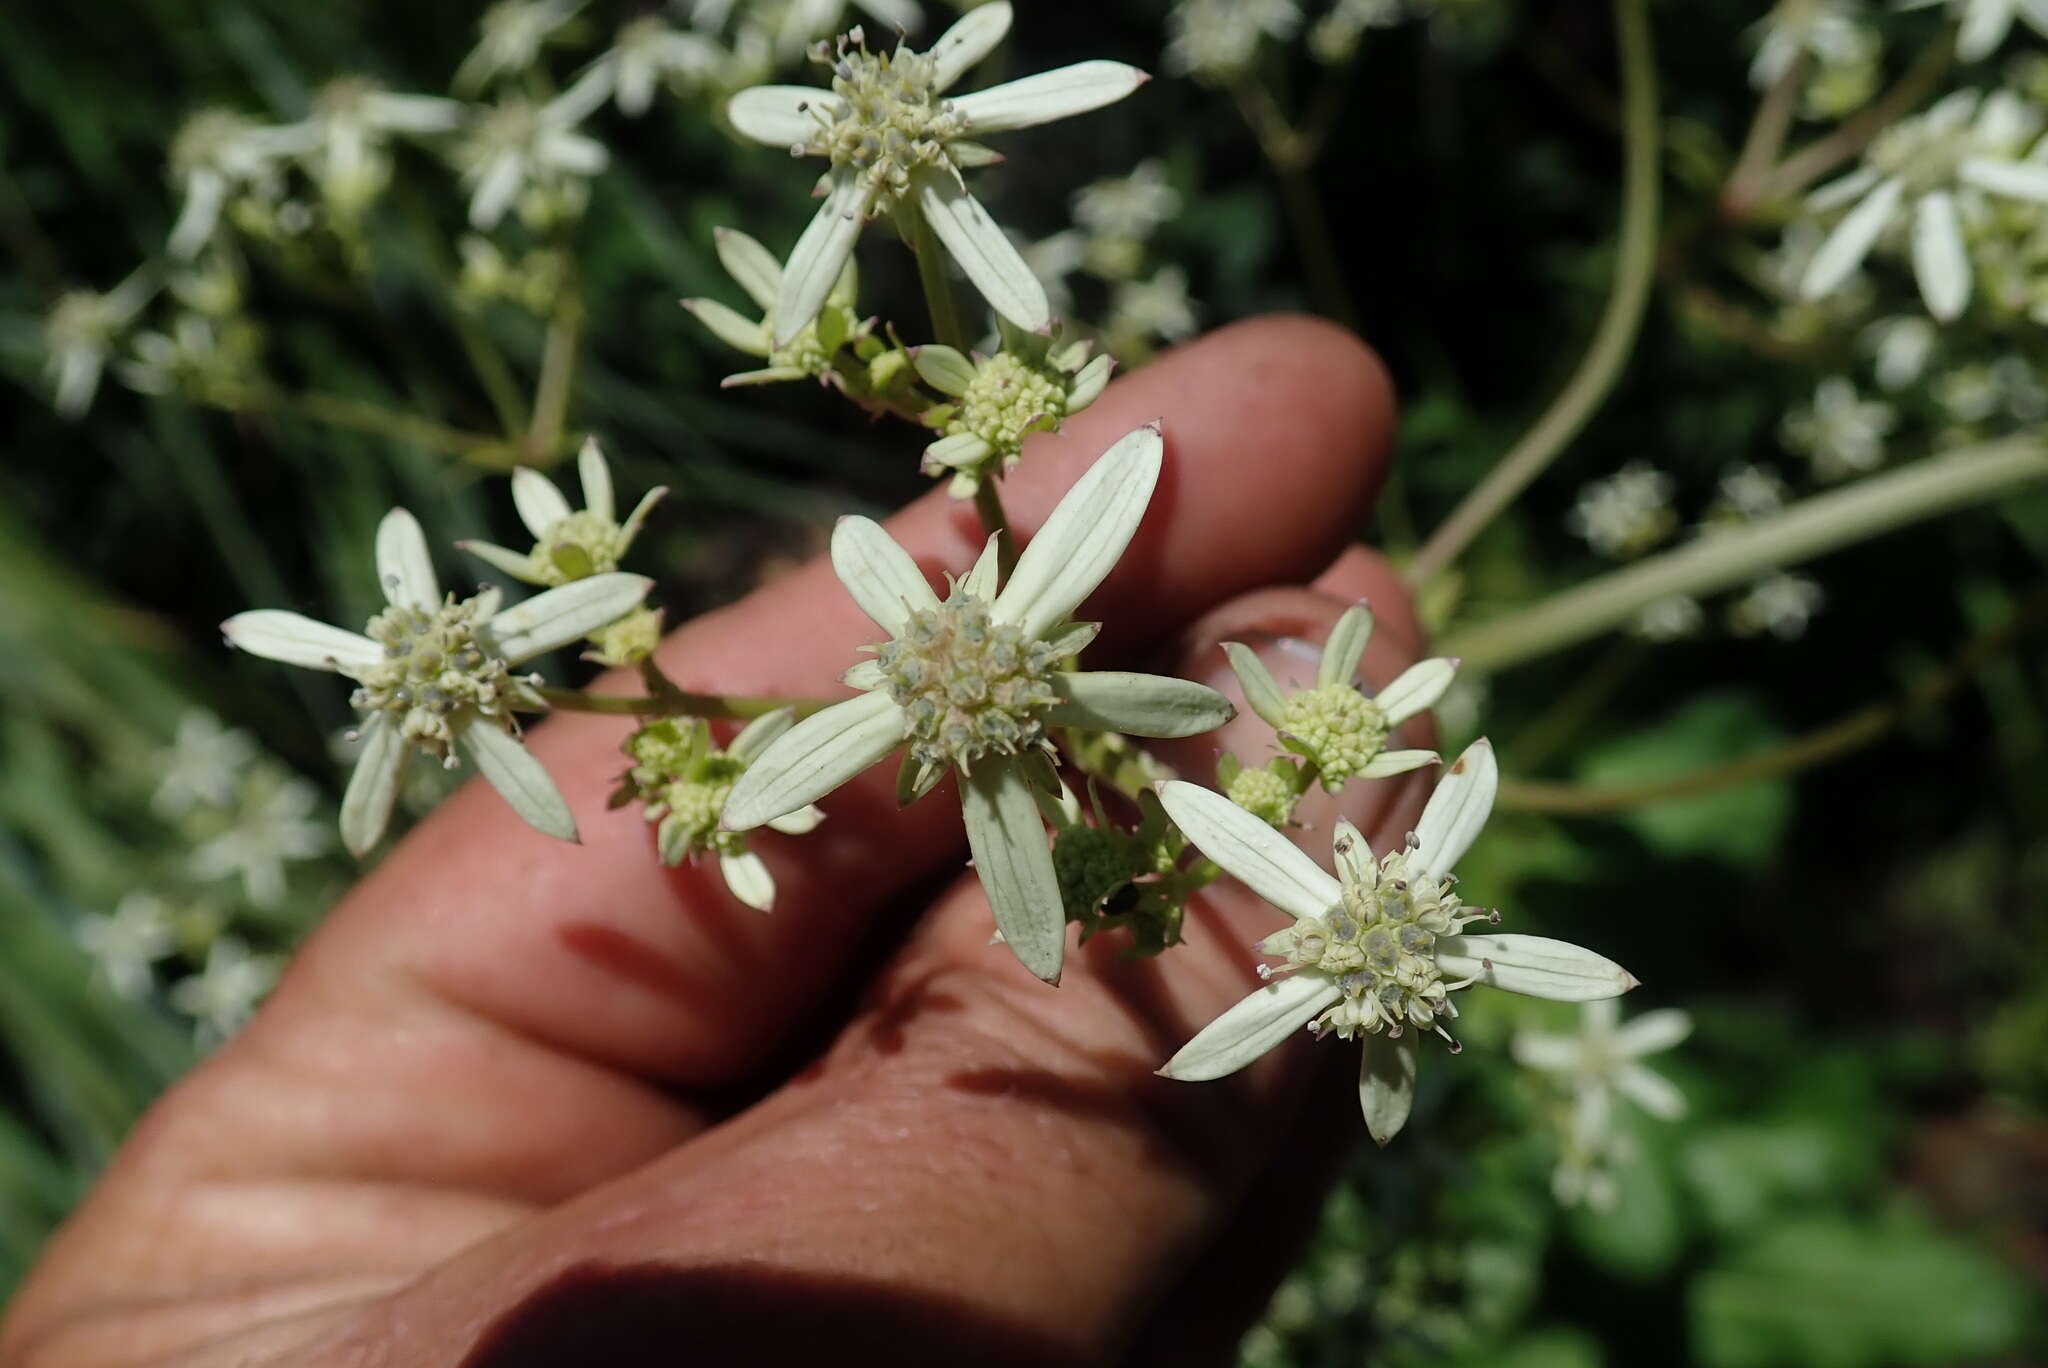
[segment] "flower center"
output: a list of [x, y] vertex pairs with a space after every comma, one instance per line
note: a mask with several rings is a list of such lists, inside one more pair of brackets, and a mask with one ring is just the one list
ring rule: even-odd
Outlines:
[[1360, 1033], [1382, 1032], [1395, 1037], [1408, 1028], [1442, 1030], [1437, 1021], [1458, 1015], [1448, 995], [1465, 984], [1444, 982], [1435, 956], [1439, 937], [1455, 934], [1471, 921], [1493, 919], [1494, 913], [1465, 907], [1452, 889], [1452, 881], [1409, 871], [1410, 850], [1402, 849], [1384, 856], [1365, 883], [1346, 883], [1341, 902], [1319, 917], [1307, 917], [1262, 942], [1262, 952], [1286, 959], [1280, 971], [1313, 970], [1332, 978], [1344, 991], [1344, 998], [1319, 1017], [1311, 1026], [1319, 1035], [1333, 1031], [1346, 1040]]
[[1287, 699], [1279, 730], [1289, 736], [1317, 763], [1325, 786], [1340, 786], [1346, 779], [1362, 770], [1382, 749], [1389, 729], [1379, 705], [1348, 684], [1336, 683], [1295, 694]]
[[549, 525], [530, 558], [539, 577], [548, 585], [559, 585], [616, 569], [622, 552], [620, 530], [616, 523], [598, 514], [585, 510], [571, 513]]
[[910, 755], [923, 765], [951, 764], [966, 769], [986, 753], [1015, 754], [1040, 744], [1044, 738], [1043, 712], [1056, 700], [1050, 677], [1057, 657], [1053, 645], [1029, 638], [1015, 625], [991, 621], [987, 602], [957, 594], [935, 607], [914, 611], [899, 636], [877, 650], [889, 694], [908, 714]]
[[1017, 453], [1026, 434], [1054, 425], [1066, 414], [1067, 387], [1006, 350], [980, 364], [959, 403], [959, 410], [946, 429], [949, 434], [973, 433], [1006, 457]]
[[451, 598], [432, 611], [396, 605], [371, 620], [365, 633], [383, 646], [385, 660], [355, 676], [360, 686], [350, 701], [360, 711], [382, 711], [397, 720], [402, 736], [449, 763], [457, 725], [475, 715], [509, 720], [509, 694], [522, 680], [512, 674], [506, 662], [478, 639], [482, 623], [476, 598], [458, 601]]
[[1283, 826], [1291, 815], [1296, 795], [1292, 786], [1286, 779], [1264, 767], [1242, 769], [1227, 786], [1226, 796], [1234, 803], [1274, 827]]
[[968, 123], [936, 90], [937, 66], [931, 56], [901, 47], [892, 53], [871, 53], [857, 27], [839, 40], [836, 50], [821, 43], [812, 50], [813, 59], [831, 67], [833, 100], [822, 99], [810, 109], [819, 121], [819, 129], [794, 152], [828, 157], [835, 168], [852, 168], [876, 196], [876, 213], [887, 212], [908, 188], [911, 171], [923, 165], [950, 165], [945, 143], [964, 134]]

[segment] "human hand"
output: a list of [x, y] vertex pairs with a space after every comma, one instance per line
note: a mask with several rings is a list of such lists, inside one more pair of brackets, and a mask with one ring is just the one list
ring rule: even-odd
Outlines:
[[[1152, 1070], [1255, 981], [1252, 946], [1279, 915], [1227, 881], [1191, 903], [1185, 943], [1156, 960], [1122, 962], [1112, 934], [1071, 955], [1059, 989], [1037, 982], [989, 938], [990, 915], [963, 857], [957, 805], [939, 794], [898, 812], [891, 765], [879, 766], [827, 799], [828, 822], [801, 842], [758, 836], [780, 891], [772, 916], [739, 906], [709, 869], [660, 867], [635, 816], [602, 814], [627, 722], [564, 715], [531, 736], [582, 821], [583, 845], [563, 846], [530, 832], [491, 791], [472, 783], [399, 846], [312, 937], [259, 1017], [155, 1106], [16, 1300], [0, 1338], [9, 1368], [121, 1365], [557, 1364], [1226, 1362], [1317, 1211], [1334, 1159], [1359, 1129], [1349, 1050], [1319, 1056], [1296, 1043], [1222, 1083], [1173, 1084]], [[1319, 640], [1349, 602], [1368, 595], [1381, 621], [1362, 673], [1381, 685], [1419, 654], [1419, 635], [1398, 582], [1379, 560], [1345, 546], [1378, 485], [1390, 442], [1391, 400], [1379, 365], [1342, 333], [1306, 320], [1268, 319], [1228, 328], [1115, 385], [1099, 403], [1035, 445], [1004, 495], [1019, 528], [1032, 528], [1092, 459], [1127, 429], [1165, 416], [1166, 470], [1139, 536], [1083, 614], [1107, 624], [1090, 664], [1147, 660], [1235, 692], [1217, 642], [1264, 639], [1280, 676], [1310, 674], [1283, 639]], [[684, 688], [756, 694], [823, 694], [874, 630], [820, 561], [670, 635], [660, 660]], [[932, 494], [889, 523], [929, 575], [967, 569], [981, 542], [971, 511]], [[1410, 778], [1350, 787], [1341, 806], [1378, 847], [1412, 827], [1426, 784]], [[1208, 779], [1217, 745], [1262, 756], [1271, 738], [1247, 716], [1217, 734], [1161, 747], [1190, 777]], [[1313, 795], [1309, 849], [1324, 860], [1337, 805]]]

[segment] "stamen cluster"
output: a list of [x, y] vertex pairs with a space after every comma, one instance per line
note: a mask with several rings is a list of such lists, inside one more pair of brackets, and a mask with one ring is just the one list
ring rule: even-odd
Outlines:
[[1262, 952], [1286, 959], [1281, 972], [1309, 969], [1328, 976], [1343, 989], [1345, 997], [1310, 1024], [1318, 1036], [1333, 1032], [1343, 1039], [1375, 1031], [1396, 1038], [1407, 1028], [1432, 1029], [1450, 1039], [1438, 1021], [1458, 1015], [1449, 995], [1470, 981], [1444, 982], [1437, 960], [1437, 941], [1476, 920], [1498, 921], [1498, 913], [1465, 907], [1453, 890], [1455, 879], [1409, 871], [1413, 845], [1364, 866], [1364, 881], [1345, 880], [1342, 902], [1319, 917], [1306, 917], [1262, 942]]
[[1025, 436], [1040, 430], [1055, 427], [1068, 411], [1068, 384], [1030, 365], [1026, 360], [1007, 350], [981, 362], [945, 430], [948, 435], [970, 433], [1006, 457], [1018, 451]]
[[836, 49], [822, 43], [812, 50], [812, 59], [832, 69], [837, 108], [822, 100], [812, 108], [821, 126], [808, 140], [792, 149], [793, 154], [827, 156], [835, 168], [852, 168], [875, 194], [876, 213], [889, 212], [896, 198], [908, 192], [911, 171], [926, 165], [951, 165], [945, 144], [965, 134], [968, 122], [937, 90], [937, 66], [932, 56], [902, 47], [891, 53], [874, 54], [867, 49], [863, 31], [857, 27], [838, 40]]
[[1028, 638], [1018, 626], [991, 620], [987, 602], [957, 593], [934, 608], [914, 610], [898, 637], [877, 649], [889, 695], [907, 714], [909, 751], [913, 759], [927, 766], [953, 765], [965, 770], [987, 753], [1018, 754], [1044, 743], [1043, 713], [1057, 700], [1050, 679], [1060, 651], [1055, 644]]
[[1292, 747], [1316, 762], [1323, 784], [1333, 790], [1370, 763], [1382, 751], [1390, 727], [1380, 706], [1347, 683], [1334, 683], [1289, 695], [1277, 731], [1296, 744]]
[[368, 622], [365, 634], [383, 646], [384, 661], [361, 672], [351, 703], [361, 712], [383, 711], [397, 720], [402, 736], [452, 765], [451, 750], [459, 724], [470, 716], [509, 717], [510, 696], [525, 680], [512, 674], [506, 661], [478, 639], [484, 616], [477, 598], [457, 601], [451, 595], [437, 610], [394, 605]]
[[700, 720], [666, 719], [646, 725], [630, 737], [624, 750], [635, 763], [622, 779], [614, 806], [638, 798], [644, 802], [646, 820], [658, 823], [657, 838], [664, 861], [674, 865], [702, 851], [734, 856], [746, 850], [746, 836], [719, 828], [719, 818], [732, 787], [745, 768], [743, 761], [713, 746], [707, 726]]

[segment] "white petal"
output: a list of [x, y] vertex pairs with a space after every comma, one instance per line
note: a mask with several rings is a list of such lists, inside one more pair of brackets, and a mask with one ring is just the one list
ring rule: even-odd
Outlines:
[[828, 91], [814, 87], [766, 85], [739, 91], [727, 105], [727, 117], [737, 131], [750, 139], [767, 145], [790, 149], [810, 139], [823, 126], [820, 113], [828, 114], [842, 103]]
[[920, 377], [945, 394], [956, 397], [965, 394], [974, 381], [976, 372], [972, 361], [956, 349], [938, 344], [917, 347], [914, 354], [914, 363]]
[[528, 583], [539, 584], [544, 582], [536, 572], [532, 558], [527, 554], [515, 552], [495, 544], [467, 540], [456, 543], [457, 548], [479, 558], [508, 576]]
[[573, 510], [565, 497], [548, 478], [531, 468], [522, 466], [514, 470], [511, 480], [515, 508], [522, 521], [536, 540], [543, 539], [550, 528], [573, 514]]
[[727, 888], [737, 900], [750, 907], [764, 912], [772, 909], [775, 893], [774, 881], [764, 861], [750, 852], [720, 855], [720, 870]]
[[1017, 764], [985, 761], [962, 779], [961, 794], [965, 826], [975, 870], [1006, 944], [1028, 971], [1048, 983], [1058, 983], [1066, 940], [1065, 910], [1037, 802]]
[[1684, 1093], [1667, 1079], [1640, 1065], [1626, 1065], [1614, 1077], [1614, 1088], [1651, 1115], [1665, 1121], [1675, 1121], [1685, 1116], [1687, 1105]]
[[1359, 777], [1370, 780], [1385, 779], [1438, 763], [1442, 757], [1436, 751], [1419, 749], [1381, 751], [1358, 772]]
[[222, 632], [232, 646], [260, 657], [309, 668], [349, 673], [383, 663], [383, 648], [370, 638], [316, 621], [294, 612], [279, 610], [252, 610], [235, 615], [222, 624]]
[[935, 608], [939, 600], [910, 556], [874, 520], [852, 515], [840, 517], [831, 540], [831, 559], [836, 574], [860, 608], [890, 637], [900, 635], [914, 610]]
[[1800, 283], [1800, 293], [1811, 301], [1832, 292], [1856, 270], [1898, 210], [1903, 191], [1900, 181], [1892, 179], [1879, 183], [1834, 228], [1811, 259]]
[[822, 809], [814, 805], [808, 805], [793, 812], [771, 820], [765, 825], [771, 830], [784, 835], [801, 836], [813, 830], [826, 819]]
[[1333, 827], [1332, 844], [1333, 855], [1340, 880], [1347, 885], [1371, 887], [1378, 881], [1375, 858], [1369, 843], [1364, 836], [1348, 818], [1339, 818]]
[[1030, 76], [956, 98], [951, 103], [968, 118], [970, 136], [1035, 126], [1104, 107], [1130, 95], [1151, 79], [1145, 72], [1122, 63], [1094, 59]]
[[1668, 1049], [1683, 1041], [1692, 1031], [1692, 1021], [1688, 1014], [1679, 1009], [1661, 1009], [1644, 1013], [1619, 1028], [1614, 1036], [1617, 1051], [1629, 1056], [1639, 1056]]
[[1430, 658], [1411, 666], [1387, 685], [1375, 698], [1389, 725], [1397, 725], [1434, 706], [1455, 680], [1457, 662], [1447, 658]]
[[388, 715], [378, 713], [361, 726], [360, 748], [340, 809], [340, 829], [344, 845], [353, 856], [360, 858], [376, 845], [386, 829], [393, 808], [406, 755], [403, 737]]
[[1360, 602], [1347, 609], [1334, 626], [1325, 643], [1318, 667], [1317, 684], [1321, 688], [1336, 684], [1354, 684], [1360, 661], [1374, 629], [1374, 619], [1369, 607]]
[[596, 575], [548, 590], [492, 617], [485, 626], [485, 633], [508, 663], [517, 663], [573, 642], [621, 618], [641, 604], [653, 581], [640, 575], [613, 572]]
[[1201, 684], [1170, 677], [1138, 673], [1103, 671], [1054, 674], [1052, 684], [1061, 701], [1051, 707], [1045, 720], [1058, 725], [1126, 733], [1139, 736], [1165, 738], [1193, 736], [1220, 727], [1236, 714], [1227, 697]]
[[1421, 873], [1439, 877], [1451, 871], [1482, 830], [1490, 814], [1498, 785], [1498, 765], [1489, 741], [1483, 738], [1473, 743], [1450, 768], [1432, 794], [1417, 825], [1418, 847], [1414, 853], [1412, 867]]
[[959, 584], [960, 591], [968, 597], [985, 601], [993, 600], [998, 592], [1000, 532], [988, 537], [972, 568]]
[[1581, 1002], [1617, 996], [1637, 986], [1637, 980], [1613, 961], [1579, 946], [1545, 937], [1514, 934], [1476, 935], [1443, 936], [1437, 943], [1437, 962], [1445, 979], [1474, 979], [1489, 986], [1557, 1001]]
[[2038, 33], [2048, 37], [2048, 0], [2015, 0], [2018, 16]]
[[1071, 487], [1021, 554], [1014, 571], [994, 604], [994, 617], [1021, 626], [1028, 637], [1038, 637], [1055, 624], [1066, 621], [1106, 577], [1138, 529], [1161, 470], [1163, 443], [1158, 426], [1149, 424], [1122, 437]]
[[931, 169], [916, 173], [913, 182], [918, 206], [935, 234], [969, 280], [996, 312], [1026, 332], [1039, 332], [1051, 327], [1050, 305], [1044, 289], [1016, 247], [977, 200], [950, 176]]
[[782, 266], [759, 241], [741, 231], [722, 227], [714, 230], [716, 253], [728, 273], [764, 312], [773, 307], [782, 276]]
[[885, 688], [887, 681], [886, 673], [878, 660], [868, 659], [856, 663], [841, 674], [840, 682], [850, 688], [865, 691]]
[[1864, 167], [1824, 185], [1807, 196], [1804, 203], [1807, 209], [1817, 212], [1827, 212], [1853, 203], [1861, 199], [1883, 179], [1883, 174], [1874, 167]]
[[1960, 315], [1968, 300], [1972, 283], [1970, 261], [1953, 197], [1943, 190], [1921, 196], [1916, 206], [1912, 243], [1912, 256], [1916, 278], [1930, 313], [1939, 321], [1947, 322]]
[[1279, 832], [1216, 792], [1188, 782], [1171, 780], [1158, 786], [1158, 794], [1168, 814], [1191, 843], [1271, 905], [1294, 918], [1320, 917], [1342, 900], [1342, 885]]
[[194, 257], [212, 236], [228, 191], [228, 183], [218, 172], [201, 167], [186, 178], [183, 204], [167, 241], [166, 250], [174, 258], [184, 261]]
[[908, 719], [886, 693], [865, 693], [827, 708], [796, 724], [763, 751], [737, 780], [722, 813], [722, 824], [730, 830], [747, 831], [815, 802], [888, 754], [903, 740]]
[[1224, 1012], [1187, 1043], [1159, 1071], [1162, 1075], [1182, 1081], [1207, 1081], [1235, 1073], [1288, 1039], [1342, 998], [1342, 990], [1326, 976], [1310, 971], [1282, 977], [1256, 990]]
[[2012, 0], [1975, 0], [1964, 9], [1956, 40], [1956, 54], [1963, 62], [1974, 62], [1988, 55], [2002, 43], [2010, 28], [2014, 15]]
[[388, 603], [431, 611], [440, 605], [441, 594], [424, 534], [418, 522], [406, 509], [393, 508], [380, 522], [376, 535], [375, 556], [380, 583]]
[[579, 451], [578, 461], [579, 477], [584, 499], [585, 510], [610, 523], [617, 521], [614, 488], [607, 463], [595, 438], [587, 438]]
[[1067, 411], [1072, 414], [1090, 406], [1105, 390], [1115, 367], [1115, 358], [1105, 352], [1086, 364], [1074, 377], [1070, 389]]
[[1225, 642], [1223, 646], [1227, 659], [1245, 694], [1248, 704], [1259, 717], [1275, 728], [1281, 726], [1285, 711], [1285, 697], [1259, 657], [1250, 647], [1234, 642]]
[[666, 486], [657, 486], [644, 494], [620, 528], [620, 546], [629, 547], [637, 537], [651, 511], [669, 492]]
[[2039, 162], [1973, 158], [1964, 162], [1959, 169], [1959, 178], [1965, 183], [1988, 192], [2038, 203], [2048, 203], [2048, 166]]
[[522, 160], [517, 155], [501, 154], [492, 159], [479, 177], [471, 199], [469, 217], [472, 226], [481, 231], [488, 231], [496, 226], [517, 197], [525, 179]]
[[924, 474], [935, 475], [949, 469], [967, 469], [977, 466], [989, 456], [993, 449], [984, 439], [970, 432], [963, 432], [940, 438], [925, 449], [921, 464]]
[[728, 755], [744, 764], [749, 763], [784, 733], [792, 727], [796, 720], [796, 709], [792, 706], [774, 709], [752, 720], [724, 747]]
[[772, 355], [773, 347], [767, 324], [748, 319], [724, 304], [707, 297], [681, 300], [682, 306], [729, 346], [750, 356], [765, 357]]
[[1364, 1038], [1359, 1081], [1360, 1104], [1369, 1133], [1378, 1145], [1385, 1146], [1406, 1124], [1412, 1107], [1418, 1062], [1417, 1035], [1412, 1029], [1396, 1040], [1375, 1032]]
[[1511, 1040], [1511, 1052], [1516, 1061], [1524, 1066], [1552, 1072], [1568, 1072], [1578, 1069], [1583, 1053], [1578, 1037], [1531, 1031], [1520, 1031]]
[[868, 211], [869, 198], [858, 179], [846, 175], [833, 182], [829, 193], [791, 252], [771, 314], [775, 345], [784, 347], [815, 320], [850, 256]]
[[515, 738], [489, 720], [476, 719], [461, 728], [457, 738], [483, 777], [530, 826], [544, 834], [566, 841], [579, 840], [574, 820], [566, 801], [541, 763]]
[[963, 16], [934, 41], [927, 53], [934, 59], [936, 88], [943, 92], [992, 51], [1008, 33], [1013, 19], [1012, 7], [1006, 0], [982, 5]]

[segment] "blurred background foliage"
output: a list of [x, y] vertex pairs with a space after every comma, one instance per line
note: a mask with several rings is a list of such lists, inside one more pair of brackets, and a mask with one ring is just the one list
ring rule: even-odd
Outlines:
[[[1244, 1349], [1248, 1363], [1847, 1368], [2041, 1361], [2048, 1266], [2048, 835], [2041, 604], [2048, 506], [2036, 493], [1887, 535], [1810, 568], [1826, 602], [1798, 631], [1597, 640], [1469, 683], [1444, 717], [1450, 732], [1491, 734], [1524, 794], [1610, 794], [1713, 770], [1902, 697], [1978, 641], [1936, 704], [1891, 709], [1832, 762], [1630, 804], [1526, 801], [1499, 817], [1461, 874], [1469, 894], [1614, 955], [1643, 977], [1645, 1005], [1685, 1005], [1695, 1034], [1659, 1064], [1692, 1104], [1680, 1125], [1633, 1116], [1611, 1207], [1559, 1206], [1557, 1097], [1510, 1059], [1517, 1027], [1569, 1025], [1548, 1003], [1473, 1003], [1458, 1064], [1426, 1071], [1415, 1124], [1391, 1149], [1358, 1157], [1312, 1248]], [[395, 175], [352, 240], [316, 231], [247, 259], [246, 304], [275, 393], [326, 397], [214, 407], [113, 384], [74, 422], [52, 412], [43, 321], [67, 289], [108, 288], [160, 251], [178, 207], [165, 149], [188, 112], [211, 104], [290, 121], [333, 74], [367, 72], [397, 90], [440, 93], [476, 34], [467, 6], [275, 0], [100, 0], [90, 12], [18, 4], [0, 11], [0, 346], [14, 439], [0, 488], [0, 1287], [14, 1282], [143, 1107], [260, 994], [273, 965], [353, 877], [330, 838], [345, 688], [220, 650], [215, 624], [254, 603], [345, 622], [368, 616], [372, 527], [393, 502], [413, 507], [435, 537], [519, 542], [495, 466], [356, 419], [373, 409], [465, 433], [517, 435], [549, 325], [517, 306], [458, 300], [463, 194], [431, 152], [399, 145]], [[1405, 400], [1401, 475], [1366, 537], [1405, 554], [1484, 473], [1569, 372], [1613, 274], [1620, 148], [1612, 31], [1601, 5], [1444, 0], [1422, 21], [1375, 31], [1337, 68], [1269, 42], [1257, 71], [1282, 108], [1307, 108], [1327, 83], [1333, 123], [1309, 180], [1332, 225], [1341, 290], [1307, 279], [1286, 190], [1228, 92], [1170, 77], [1108, 113], [1012, 137], [982, 187], [1004, 223], [1036, 241], [1068, 229], [1073, 191], [1157, 158], [1180, 203], [1143, 246], [1147, 269], [1179, 268], [1205, 327], [1273, 308], [1312, 308], [1352, 321], [1386, 355]], [[891, 508], [922, 489], [916, 433], [872, 423], [814, 385], [720, 391], [737, 359], [676, 308], [681, 295], [744, 302], [712, 254], [713, 227], [739, 225], [780, 251], [808, 217], [808, 170], [730, 138], [702, 93], [589, 123], [613, 154], [572, 237], [584, 325], [566, 427], [602, 436], [624, 492], [669, 484], [639, 558], [678, 620], [809, 554], [837, 512]], [[1791, 328], [1760, 264], [1778, 245], [1771, 213], [1729, 216], [1718, 198], [1751, 115], [1755, 7], [1737, 0], [1656, 3], [1666, 231], [1648, 320], [1618, 390], [1586, 433], [1426, 600], [1447, 632], [1536, 601], [1608, 565], [1570, 526], [1581, 488], [1639, 460], [1665, 474], [1668, 506], [1697, 519], [1730, 467], [1794, 468], [1780, 426], [1824, 377], [1866, 364], [1854, 329]], [[1168, 5], [1031, 3], [998, 65], [1020, 73], [1094, 56], [1160, 69]], [[917, 316], [910, 257], [886, 243], [863, 251], [864, 306]], [[642, 7], [601, 0], [576, 17], [552, 66], [566, 80]], [[1898, 396], [1894, 462], [1936, 445], [1955, 418], [1928, 387]], [[1905, 70], [1939, 23], [1879, 11], [1887, 72]], [[2039, 341], [2007, 332], [1967, 345], [2038, 371]], [[1076, 316], [1113, 314], [1116, 281], [1075, 277]], [[513, 256], [562, 241], [510, 225], [494, 238]]]

